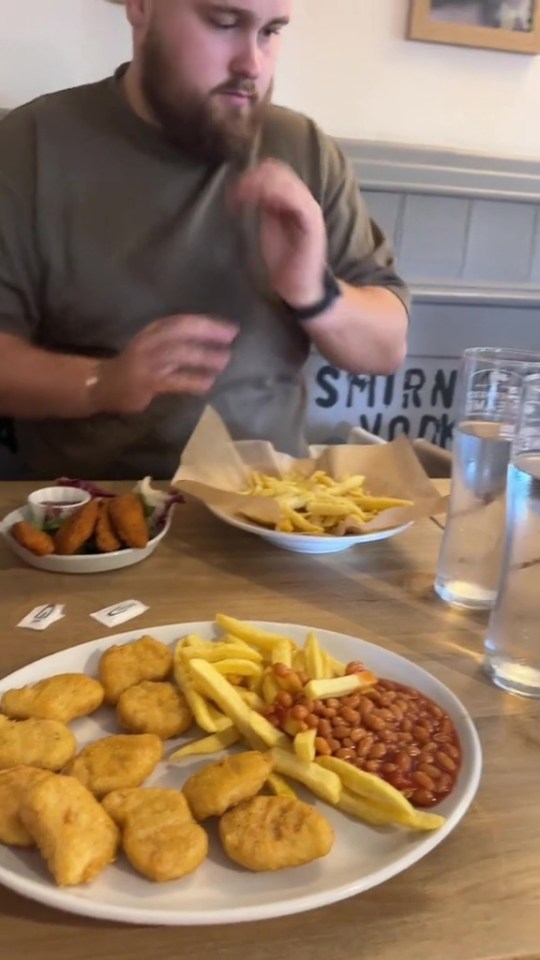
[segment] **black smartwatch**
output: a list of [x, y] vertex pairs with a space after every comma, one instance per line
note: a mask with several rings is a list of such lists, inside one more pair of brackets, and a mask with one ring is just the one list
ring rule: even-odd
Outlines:
[[324, 290], [323, 297], [316, 303], [300, 308], [292, 306], [284, 301], [292, 317], [297, 321], [302, 322], [310, 320], [324, 313], [342, 294], [342, 292], [338, 282], [331, 270], [327, 268], [323, 277]]

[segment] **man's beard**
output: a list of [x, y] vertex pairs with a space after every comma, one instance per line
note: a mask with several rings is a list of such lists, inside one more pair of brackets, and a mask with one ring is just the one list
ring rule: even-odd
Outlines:
[[[175, 91], [166, 57], [161, 43], [155, 34], [149, 34], [142, 53], [141, 82], [143, 94], [165, 137], [183, 152], [195, 160], [214, 165], [229, 161], [246, 162], [261, 125], [271, 97], [271, 88], [263, 99], [257, 100], [253, 82], [248, 79], [232, 78], [205, 97], [178, 87]], [[220, 114], [212, 109], [212, 95], [225, 90], [244, 93], [253, 96], [252, 109]]]

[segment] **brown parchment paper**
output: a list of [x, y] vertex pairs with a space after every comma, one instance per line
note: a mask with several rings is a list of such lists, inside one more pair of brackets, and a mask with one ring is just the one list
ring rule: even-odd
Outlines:
[[340, 534], [347, 535], [390, 529], [420, 518], [446, 512], [448, 497], [440, 495], [421, 465], [409, 440], [404, 436], [388, 444], [366, 445], [338, 445], [329, 447], [316, 459], [296, 459], [275, 450], [270, 443], [263, 441], [233, 441], [218, 413], [208, 405], [184, 451], [171, 485], [177, 490], [202, 502], [221, 515], [243, 519], [272, 528], [280, 521], [280, 509], [278, 503], [270, 498], [242, 494], [250, 485], [251, 470], [257, 470], [272, 476], [283, 477], [292, 471], [307, 476], [317, 470], [323, 470], [338, 481], [346, 475], [359, 474], [365, 476], [365, 490], [374, 496], [388, 496], [412, 501], [410, 506], [388, 509], [366, 524], [360, 524], [356, 518], [350, 518], [341, 525]]

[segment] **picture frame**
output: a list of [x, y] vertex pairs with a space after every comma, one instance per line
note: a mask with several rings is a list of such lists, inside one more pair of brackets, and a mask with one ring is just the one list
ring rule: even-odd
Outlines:
[[540, 53], [540, 0], [410, 0], [408, 34], [409, 39], [460, 46], [472, 47], [533, 55]]

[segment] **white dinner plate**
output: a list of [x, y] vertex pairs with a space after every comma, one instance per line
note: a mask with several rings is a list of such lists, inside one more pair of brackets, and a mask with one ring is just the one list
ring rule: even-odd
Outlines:
[[384, 530], [355, 535], [335, 536], [329, 535], [321, 536], [296, 533], [285, 533], [268, 529], [261, 525], [224, 514], [216, 508], [210, 507], [211, 512], [221, 520], [230, 525], [244, 531], [258, 536], [277, 547], [291, 551], [308, 554], [324, 554], [341, 552], [356, 546], [383, 540], [396, 536], [412, 525], [412, 521], [399, 526]]
[[22, 520], [31, 521], [29, 506], [23, 506], [4, 517], [0, 524], [0, 533], [13, 552], [29, 565], [38, 569], [51, 572], [77, 574], [102, 573], [130, 566], [140, 562], [152, 554], [169, 529], [172, 517], [172, 510], [170, 511], [163, 529], [149, 541], [146, 547], [142, 549], [126, 548], [108, 553], [98, 554], [78, 554], [73, 556], [51, 555], [43, 557], [36, 556], [19, 544], [11, 535], [9, 531], [14, 524]]
[[[432, 833], [413, 832], [396, 827], [373, 828], [334, 809], [305, 792], [298, 793], [321, 810], [335, 828], [336, 842], [328, 857], [305, 866], [271, 873], [251, 874], [225, 858], [215, 829], [211, 829], [210, 857], [193, 876], [165, 884], [154, 884], [135, 873], [122, 855], [88, 887], [57, 888], [51, 880], [37, 851], [0, 846], [0, 883], [29, 898], [72, 913], [107, 920], [156, 925], [208, 925], [265, 919], [301, 912], [351, 897], [394, 877], [424, 857], [451, 833], [465, 814], [477, 791], [481, 772], [481, 750], [477, 732], [464, 706], [441, 682], [415, 664], [387, 650], [352, 637], [323, 630], [316, 631], [321, 642], [332, 654], [347, 662], [360, 659], [380, 676], [415, 687], [438, 703], [450, 715], [458, 731], [462, 748], [462, 767], [454, 791], [434, 809], [447, 818], [443, 827]], [[216, 634], [212, 622], [171, 625], [109, 636], [51, 655], [19, 670], [0, 681], [0, 693], [63, 672], [84, 672], [95, 674], [100, 653], [111, 645], [133, 640], [147, 633], [171, 645], [181, 636], [195, 632], [210, 640]], [[72, 726], [80, 745], [118, 730], [113, 709], [103, 708], [91, 717], [76, 721]], [[209, 762], [209, 758], [194, 758], [173, 766], [162, 762], [146, 784], [180, 788], [188, 776]], [[303, 644], [308, 627], [276, 623], [257, 623], [260, 627], [288, 635]], [[166, 743], [166, 757], [189, 736]]]

